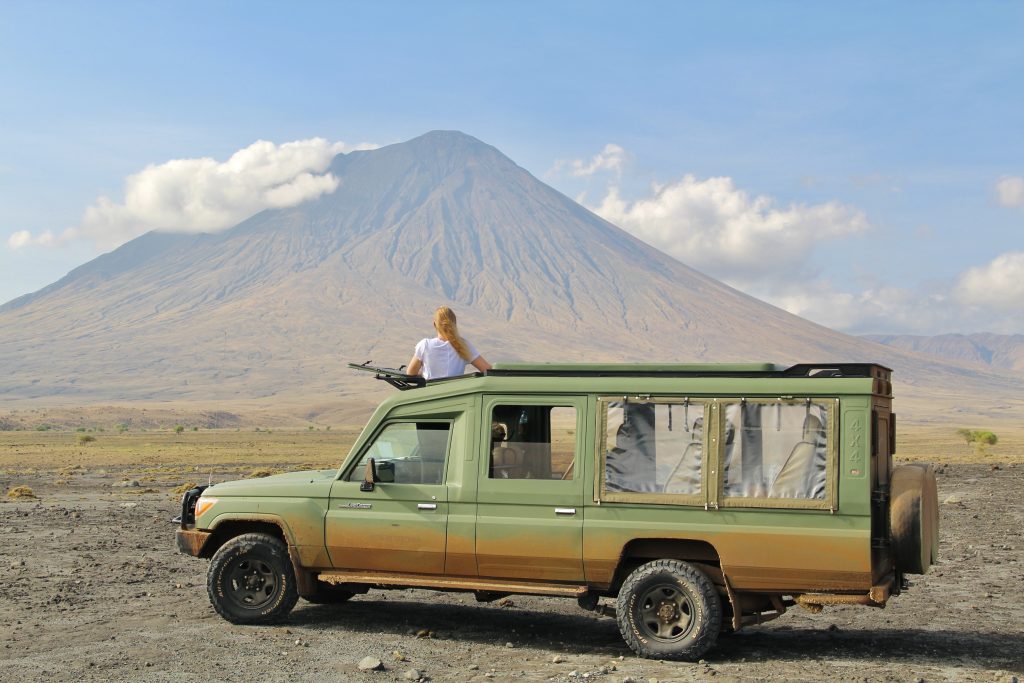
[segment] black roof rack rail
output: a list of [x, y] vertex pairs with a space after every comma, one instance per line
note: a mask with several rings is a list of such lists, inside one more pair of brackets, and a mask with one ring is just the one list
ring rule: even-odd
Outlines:
[[484, 373], [488, 376], [581, 377], [612, 377], [617, 376], [640, 377], [746, 377], [871, 378], [883, 373], [891, 373], [891, 369], [875, 363], [806, 363], [785, 367], [763, 364], [759, 367], [731, 367], [727, 364], [715, 364], [683, 366], [668, 364], [659, 369], [655, 363], [639, 364], [577, 364], [553, 365], [549, 368], [542, 365], [528, 365], [493, 368]]
[[876, 370], [882, 370], [888, 373], [892, 372], [890, 368], [874, 363], [804, 363], [794, 365], [784, 370], [781, 375], [791, 377], [846, 377], [867, 378], [876, 377]]

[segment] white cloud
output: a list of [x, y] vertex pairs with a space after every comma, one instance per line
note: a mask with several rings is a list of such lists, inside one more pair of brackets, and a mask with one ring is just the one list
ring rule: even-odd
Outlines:
[[1024, 206], [1024, 177], [1014, 176], [1006, 176], [998, 180], [995, 184], [995, 189], [998, 201], [1000, 205], [1008, 207], [1017, 207]]
[[1009, 252], [999, 256], [985, 266], [971, 268], [960, 276], [955, 291], [956, 298], [964, 304], [1002, 312], [1024, 314], [1024, 252]]
[[613, 143], [609, 143], [588, 162], [581, 160], [557, 160], [549, 175], [557, 174], [563, 169], [568, 168], [571, 175], [575, 177], [588, 177], [602, 171], [612, 172], [616, 177], [620, 177], [627, 160], [627, 154], [622, 147]]
[[[668, 254], [739, 289], [797, 315], [848, 333], [902, 333], [935, 334], [945, 332], [1019, 332], [1024, 311], [1024, 252], [1005, 254], [985, 266], [971, 269], [947, 281], [912, 287], [900, 287], [870, 279], [847, 287], [835, 285], [829, 273], [816, 266], [815, 249], [833, 246], [837, 240], [864, 235], [873, 228], [862, 210], [835, 201], [816, 204], [782, 203], [768, 196], [753, 196], [737, 187], [729, 176], [701, 179], [689, 174], [676, 181], [652, 186], [648, 195], [635, 199], [624, 198], [618, 177], [591, 210]], [[1003, 204], [1024, 203], [1024, 194], [1018, 200], [1014, 182], [1003, 182], [1000, 188]], [[583, 170], [598, 169], [596, 162], [571, 166]], [[919, 233], [929, 233], [929, 226], [918, 226]], [[579, 195], [579, 202], [587, 204], [586, 195]], [[890, 181], [880, 176], [869, 180]]]
[[774, 288], [764, 299], [790, 312], [828, 327], [850, 333], [905, 333], [932, 334], [959, 330], [971, 332], [991, 328], [980, 318], [974, 322], [982, 327], [975, 327], [960, 315], [947, 293], [942, 290], [926, 291], [883, 285], [863, 288], [856, 292], [840, 291], [825, 279], [788, 287]]
[[52, 246], [56, 241], [52, 231], [45, 231], [34, 238], [29, 230], [19, 230], [9, 236], [8, 241], [9, 248], [13, 250], [17, 250], [30, 245], [47, 246]]
[[612, 185], [599, 205], [588, 207], [599, 215], [680, 260], [738, 287], [773, 280], [809, 279], [817, 275], [809, 257], [818, 243], [867, 232], [871, 226], [862, 211], [835, 202], [813, 205], [793, 204], [783, 207], [767, 196], [752, 197], [736, 187], [729, 177], [719, 177], [702, 180], [688, 174], [677, 182], [653, 186], [649, 197], [633, 201], [623, 199], [618, 188]]
[[370, 144], [351, 145], [314, 138], [276, 145], [267, 141], [258, 141], [240, 150], [223, 163], [211, 158], [176, 159], [148, 167], [126, 178], [122, 203], [103, 196], [86, 209], [79, 225], [66, 231], [57, 239], [45, 234], [34, 238], [22, 230], [7, 239], [11, 248], [34, 244], [54, 244], [77, 238], [91, 239], [100, 248], [113, 248], [148, 231], [156, 229], [171, 232], [213, 232], [227, 228], [264, 209], [292, 206], [336, 190], [339, 180], [326, 171], [332, 159], [339, 153], [377, 147]]
[[21, 230], [12, 234], [8, 239], [8, 246], [12, 249], [19, 249], [31, 243], [32, 238], [31, 233], [27, 230]]

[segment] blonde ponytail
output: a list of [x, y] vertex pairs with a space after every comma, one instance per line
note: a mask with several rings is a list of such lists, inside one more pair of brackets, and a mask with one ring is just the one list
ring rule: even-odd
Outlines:
[[468, 363], [474, 359], [469, 358], [469, 351], [464, 341], [458, 334], [456, 315], [448, 306], [442, 306], [436, 309], [434, 316], [434, 325], [440, 336], [444, 339], [448, 341], [462, 359]]

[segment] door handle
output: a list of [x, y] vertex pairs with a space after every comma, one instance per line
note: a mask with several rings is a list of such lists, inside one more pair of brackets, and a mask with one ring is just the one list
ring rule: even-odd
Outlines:
[[576, 508], [555, 508], [555, 515], [565, 515], [570, 516], [576, 514]]
[[416, 507], [420, 510], [437, 510], [437, 505], [433, 503], [419, 503]]

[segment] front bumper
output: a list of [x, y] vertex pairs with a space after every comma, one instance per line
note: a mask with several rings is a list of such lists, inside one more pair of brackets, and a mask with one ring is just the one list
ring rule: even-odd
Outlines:
[[197, 557], [201, 556], [203, 550], [212, 533], [193, 529], [178, 529], [176, 532], [176, 541], [179, 552]]

